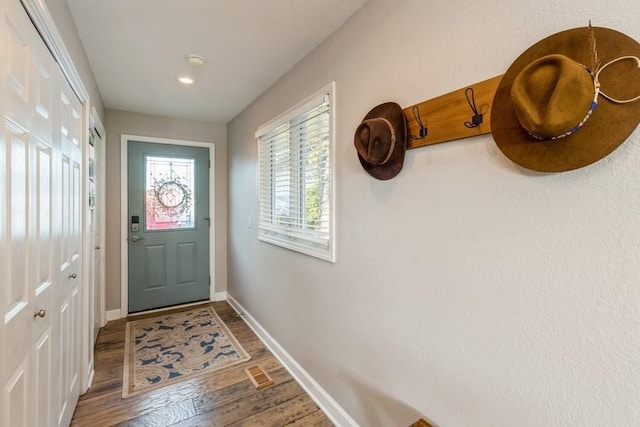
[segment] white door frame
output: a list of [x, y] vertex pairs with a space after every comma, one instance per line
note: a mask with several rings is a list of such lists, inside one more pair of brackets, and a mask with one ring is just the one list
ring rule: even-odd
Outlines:
[[210, 253], [209, 262], [209, 268], [211, 280], [210, 287], [210, 301], [216, 301], [215, 264], [215, 170], [215, 143], [144, 136], [121, 134], [121, 217], [120, 221], [121, 227], [121, 302], [120, 317], [125, 318], [128, 314], [128, 244], [127, 240], [128, 232], [128, 142], [132, 141], [209, 148], [210, 171], [209, 176], [209, 197], [210, 201], [209, 210], [210, 223], [209, 232]]
[[[97, 169], [99, 173], [95, 176], [96, 194], [99, 199], [95, 202], [98, 210], [99, 223], [93, 225], [94, 231], [88, 227], [90, 220], [91, 212], [89, 204], [89, 190], [88, 185], [83, 194], [84, 216], [85, 225], [83, 229], [83, 250], [84, 258], [83, 265], [84, 289], [81, 309], [83, 322], [82, 369], [83, 369], [82, 392], [88, 389], [91, 385], [95, 371], [94, 350], [96, 337], [94, 331], [96, 317], [101, 328], [106, 324], [106, 303], [105, 254], [104, 242], [105, 238], [106, 220], [105, 212], [106, 168], [106, 132], [94, 106], [85, 123], [85, 132], [91, 132], [94, 128], [100, 135], [100, 142], [95, 148], [99, 153], [95, 155], [102, 162]], [[99, 253], [102, 268], [99, 277], [95, 277], [95, 265], [91, 269], [91, 264], [95, 263], [95, 247], [94, 243], [95, 229], [99, 229], [99, 233], [102, 239], [102, 247]], [[87, 135], [83, 149], [84, 175], [84, 182], [89, 183], [89, 147]], [[96, 313], [95, 309], [95, 300], [91, 299], [92, 294], [94, 299], [99, 295], [101, 305]], [[88, 289], [93, 285], [93, 293]], [[93, 278], [88, 274], [93, 273]]]
[[[95, 128], [100, 134], [101, 142], [97, 149], [100, 153], [96, 155], [102, 163], [98, 169], [96, 178], [97, 184], [96, 192], [100, 199], [97, 205], [99, 212], [100, 223], [96, 225], [100, 229], [99, 233], [102, 240], [100, 251], [102, 269], [98, 281], [98, 286], [96, 290], [100, 298], [101, 305], [99, 313], [95, 313], [99, 321], [101, 327], [105, 326], [107, 322], [106, 315], [106, 275], [105, 262], [106, 252], [105, 248], [106, 234], [106, 160], [106, 131], [94, 107], [93, 106], [90, 118], [90, 128]], [[89, 247], [89, 254], [93, 250]]]

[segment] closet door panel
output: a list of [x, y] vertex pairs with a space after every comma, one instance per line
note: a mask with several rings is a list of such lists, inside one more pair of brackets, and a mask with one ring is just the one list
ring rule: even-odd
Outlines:
[[83, 108], [32, 23], [19, 0], [0, 0], [0, 69], [3, 75], [0, 97], [0, 201], [0, 281], [0, 409], [0, 426], [45, 426], [68, 425], [74, 411], [80, 388], [81, 303], [82, 217], [82, 174]]
[[82, 105], [58, 68], [56, 77], [59, 83], [57, 95], [59, 124], [54, 123], [54, 133], [58, 132], [60, 144], [61, 198], [59, 225], [61, 230], [60, 249], [61, 256], [56, 266], [60, 274], [60, 297], [59, 302], [61, 346], [59, 393], [61, 397], [58, 420], [61, 425], [70, 422], [80, 391], [81, 318], [80, 301], [82, 249], [82, 162], [81, 147], [83, 123], [82, 116]]

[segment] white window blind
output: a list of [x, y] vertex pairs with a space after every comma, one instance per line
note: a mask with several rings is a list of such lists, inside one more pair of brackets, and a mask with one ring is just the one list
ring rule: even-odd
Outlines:
[[333, 219], [333, 168], [332, 153], [333, 125], [332, 120], [333, 88], [331, 84], [258, 130], [256, 134], [259, 145], [259, 205], [258, 236], [260, 240], [334, 262]]

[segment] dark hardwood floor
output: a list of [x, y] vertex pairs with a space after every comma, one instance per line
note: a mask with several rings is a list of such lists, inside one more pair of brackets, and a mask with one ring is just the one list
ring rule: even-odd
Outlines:
[[[100, 331], [95, 348], [95, 374], [92, 386], [86, 394], [80, 397], [71, 425], [96, 427], [107, 426], [315, 426], [329, 426], [333, 425], [312, 400], [283, 367], [227, 302], [215, 302], [213, 307], [241, 344], [250, 354], [253, 359], [242, 364], [192, 378], [170, 386], [123, 399], [121, 395], [124, 359], [125, 319], [110, 322]], [[271, 386], [257, 391], [243, 370], [258, 363], [276, 383]], [[135, 319], [159, 315], [155, 313], [150, 315], [129, 317]]]

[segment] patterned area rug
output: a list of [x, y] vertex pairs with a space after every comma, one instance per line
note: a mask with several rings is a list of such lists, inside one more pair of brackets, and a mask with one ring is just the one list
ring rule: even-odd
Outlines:
[[125, 357], [122, 398], [124, 398], [175, 383], [199, 374], [210, 372], [250, 360], [249, 356], [210, 306], [192, 310], [128, 322], [126, 326]]

